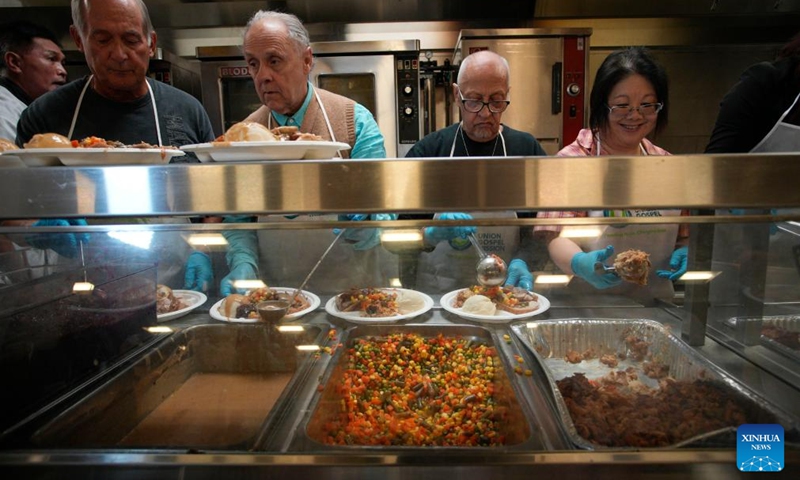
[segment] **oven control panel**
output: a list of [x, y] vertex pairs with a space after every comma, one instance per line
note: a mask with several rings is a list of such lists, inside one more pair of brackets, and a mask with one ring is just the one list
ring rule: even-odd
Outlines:
[[[419, 57], [416, 53], [412, 55], [395, 55], [398, 119], [398, 144], [411, 146], [421, 139], [421, 122], [419, 82]], [[397, 156], [402, 156], [400, 151]]]

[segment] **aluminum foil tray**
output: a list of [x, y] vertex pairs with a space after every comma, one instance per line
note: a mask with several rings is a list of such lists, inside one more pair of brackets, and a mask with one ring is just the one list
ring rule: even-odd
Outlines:
[[762, 318], [744, 317], [732, 317], [727, 320], [725, 324], [735, 329], [741, 322], [762, 321], [760, 340], [761, 344], [794, 360], [800, 362], [800, 344], [797, 343], [800, 338], [800, 316], [766, 316]]
[[[637, 377], [632, 390], [651, 393], [663, 386], [659, 380], [650, 377], [646, 372], [660, 371], [662, 381], [699, 382], [689, 388], [710, 388], [726, 397], [730, 395], [745, 412], [747, 423], [779, 423], [783, 425], [789, 439], [797, 437], [798, 422], [729, 376], [671, 333], [660, 323], [648, 320], [592, 319], [566, 319], [515, 323], [510, 326], [520, 340], [543, 365], [561, 419], [568, 434], [577, 447], [587, 449], [603, 449], [612, 448], [633, 449], [648, 448], [640, 445], [625, 444], [640, 442], [620, 434], [620, 440], [611, 446], [587, 439], [579, 432], [557, 382], [580, 373], [592, 382], [627, 370]], [[735, 445], [736, 424], [649, 448], [673, 448], [691, 445], [697, 447], [731, 447]], [[634, 425], [638, 419], [634, 414], [614, 423]], [[598, 360], [605, 354], [619, 363], [612, 367]], [[652, 435], [656, 429], [642, 431], [637, 435]], [[606, 387], [606, 392], [616, 392], [618, 386]], [[571, 354], [576, 364], [565, 359]], [[628, 391], [628, 387], [619, 386], [619, 391]], [[687, 409], [687, 415], [700, 411]], [[624, 430], [626, 436], [637, 428], [631, 426], [631, 432]], [[573, 357], [577, 354], [583, 356], [583, 361]], [[677, 434], [660, 438], [678, 438]], [[676, 403], [667, 407], [680, 408]], [[584, 426], [581, 432], [591, 431]]]
[[70, 407], [35, 432], [31, 440], [34, 445], [45, 447], [73, 448], [177, 448], [245, 450], [253, 448], [261, 431], [269, 428], [293, 394], [305, 380], [313, 354], [298, 352], [296, 345], [321, 344], [327, 335], [327, 326], [304, 326], [302, 331], [283, 332], [261, 325], [215, 325], [194, 326], [171, 335], [122, 372]]
[[[353, 378], [354, 363], [350, 362], [348, 351], [359, 341], [382, 342], [391, 334], [414, 334], [427, 340], [441, 335], [447, 339], [456, 339], [469, 342], [471, 346], [485, 345], [497, 352], [498, 341], [491, 331], [482, 327], [459, 325], [393, 325], [369, 326], [365, 325], [351, 328], [343, 339], [343, 348], [338, 349], [322, 380], [320, 390], [311, 401], [305, 418], [300, 422], [293, 450], [314, 451], [367, 451], [422, 448], [426, 450], [443, 449], [450, 451], [474, 451], [478, 449], [496, 451], [546, 449], [547, 442], [537, 424], [532, 420], [535, 416], [527, 401], [522, 397], [526, 393], [510, 378], [514, 375], [512, 366], [507, 365], [500, 354], [493, 355], [494, 377], [491, 382], [493, 389], [493, 410], [485, 415], [494, 422], [497, 434], [505, 438], [501, 445], [460, 445], [446, 444], [444, 431], [435, 428], [442, 420], [442, 411], [449, 411], [449, 415], [467, 415], [471, 412], [480, 412], [483, 407], [470, 403], [479, 399], [456, 399], [458, 405], [445, 410], [435, 401], [444, 399], [446, 386], [480, 377], [478, 372], [464, 371], [458, 379], [450, 378], [446, 383], [436, 380], [436, 372], [453, 371], [436, 363], [421, 365], [423, 372], [433, 382], [422, 385], [411, 375], [397, 379], [397, 389], [392, 388], [392, 394], [377, 400], [383, 421], [375, 435], [385, 439], [388, 444], [373, 445], [371, 441], [360, 441], [365, 436], [347, 435], [344, 442], [338, 443], [332, 438], [337, 432], [345, 432], [353, 426], [346, 418], [361, 414], [355, 407], [345, 407], [345, 402], [351, 397], [343, 386]], [[393, 406], [398, 391], [403, 391], [421, 403]], [[417, 430], [415, 425], [424, 425], [426, 430]], [[550, 411], [541, 414], [554, 415]], [[466, 424], [465, 417], [460, 425]]]

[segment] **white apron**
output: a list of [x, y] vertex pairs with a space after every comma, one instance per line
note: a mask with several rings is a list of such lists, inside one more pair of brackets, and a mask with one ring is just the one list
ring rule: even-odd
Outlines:
[[[418, 264], [417, 284], [416, 289], [430, 294], [443, 294], [458, 289], [477, 284], [476, 273], [476, 267], [479, 260], [479, 255], [468, 239], [457, 238], [450, 242], [444, 241], [439, 243], [432, 252], [421, 252]], [[505, 260], [508, 265], [519, 247], [519, 227], [508, 226], [506, 227], [478, 227], [475, 236], [479, 243], [488, 254], [496, 254]], [[517, 218], [516, 213], [512, 211], [500, 212], [469, 212], [473, 218]], [[434, 218], [438, 219], [440, 214], [436, 214]]]
[[[742, 251], [744, 243], [742, 236], [745, 234], [741, 225], [733, 224], [716, 224], [713, 251], [712, 270], [722, 272], [711, 284], [710, 297], [713, 304], [736, 305], [740, 302], [740, 286], [739, 279], [741, 258], [747, 253]], [[791, 105], [782, 115], [767, 135], [749, 152], [758, 153], [800, 152], [800, 127], [783, 121], [800, 103], [800, 93]], [[796, 243], [794, 236], [778, 230], [776, 234], [770, 235], [768, 259], [769, 267], [767, 272], [765, 296], [769, 298], [771, 290], [776, 285], [782, 288], [787, 282], [786, 278], [774, 280], [773, 275], [787, 265], [791, 265], [794, 260], [793, 248]], [[798, 209], [776, 209], [777, 214], [795, 213]], [[717, 210], [716, 215], [729, 215], [731, 210]]]
[[[670, 270], [669, 264], [675, 247], [679, 229], [677, 224], [631, 224], [606, 226], [600, 236], [579, 243], [585, 252], [602, 249], [611, 244], [614, 248], [614, 257], [605, 261], [606, 265], [611, 266], [616, 255], [630, 249], [637, 249], [650, 254], [651, 267], [646, 286], [641, 286], [628, 282], [624, 282], [618, 286], [603, 290], [602, 293], [623, 294], [649, 304], [653, 298], [670, 299], [675, 295], [672, 281], [656, 276], [656, 270]], [[632, 210], [618, 211], [590, 211], [588, 217], [647, 217], [680, 216], [681, 210]], [[570, 290], [595, 293], [599, 291], [577, 276], [570, 283]], [[647, 155], [646, 149], [640, 143], [640, 149], [643, 155]], [[599, 157], [601, 148], [599, 135], [597, 153]]]
[[[433, 251], [421, 253], [418, 264], [417, 289], [427, 293], [442, 294], [461, 288], [476, 284], [476, 266], [479, 260], [479, 255], [468, 239], [457, 238], [450, 242], [440, 242]], [[474, 235], [487, 254], [496, 254], [509, 263], [519, 247], [519, 227], [479, 227]], [[474, 218], [517, 218], [516, 213], [512, 211], [503, 211], [499, 212], [468, 212]], [[508, 155], [503, 134], [499, 132], [504, 157]], [[451, 146], [450, 156], [452, 159], [459, 132], [457, 131]], [[440, 214], [436, 214], [433, 218], [438, 219]]]
[[773, 127], [771, 131], [751, 150], [751, 153], [774, 152], [800, 152], [800, 126], [794, 125], [783, 121], [793, 109], [797, 106], [800, 99], [800, 93], [795, 99], [791, 106], [787, 109]]
[[[90, 234], [90, 243], [86, 245], [87, 260], [101, 263], [116, 262], [140, 262], [157, 264], [157, 281], [174, 289], [181, 289], [184, 285], [184, 264], [192, 249], [184, 239], [185, 234], [178, 231], [145, 232], [137, 231], [110, 235], [104, 234]], [[92, 225], [115, 224], [121, 223], [136, 224], [142, 223], [149, 224], [189, 224], [188, 218], [160, 218], [113, 218], [92, 220]], [[83, 99], [91, 83], [93, 75], [91, 75], [82, 90], [75, 108], [67, 137], [71, 140], [78, 120]], [[153, 110], [154, 122], [159, 147], [163, 147], [163, 143], [155, 98], [150, 85], [146, 83]], [[152, 236], [148, 239], [150, 232]]]
[[[300, 230], [276, 230], [266, 229], [258, 231], [259, 251], [259, 270], [262, 280], [271, 286], [290, 287], [298, 287], [336, 236], [331, 228]], [[398, 278], [398, 257], [386, 250], [380, 245], [368, 250], [357, 251], [347, 244], [343, 235], [314, 273], [305, 289], [320, 295], [334, 295], [352, 287], [389, 287], [392, 279]], [[259, 221], [274, 222], [336, 221], [337, 214], [329, 215], [302, 215], [290, 220], [281, 215], [264, 217], [259, 217]], [[340, 222], [344, 228], [347, 222]]]
[[[623, 294], [646, 302], [655, 298], [670, 299], [675, 295], [671, 280], [661, 278], [656, 275], [656, 270], [670, 270], [669, 264], [674, 250], [679, 228], [678, 224], [631, 224], [606, 226], [600, 236], [579, 243], [585, 252], [602, 249], [609, 245], [614, 247], [615, 255], [631, 249], [641, 250], [650, 254], [651, 268], [646, 287], [624, 282], [618, 286], [600, 291], [604, 293]], [[634, 210], [630, 211], [611, 211], [608, 216], [632, 216], [636, 217], [665, 216], [680, 216], [681, 210]], [[596, 289], [580, 278], [574, 276], [569, 288], [576, 291], [598, 293]], [[606, 216], [604, 211], [591, 211], [589, 217], [602, 217]], [[605, 262], [609, 266], [613, 264], [613, 257]]]
[[[268, 285], [286, 287], [298, 287], [336, 236], [331, 229], [295, 230], [272, 230], [266, 229], [258, 231], [259, 249], [259, 271], [262, 278]], [[324, 260], [309, 281], [305, 289], [319, 295], [334, 295], [352, 287], [389, 287], [392, 279], [398, 278], [398, 257], [379, 245], [369, 250], [357, 251], [347, 244], [343, 235]], [[300, 215], [293, 219], [288, 219], [281, 215], [259, 217], [259, 221], [276, 222], [337, 221], [337, 214], [328, 215]], [[316, 90], [314, 90], [315, 97], [322, 111], [332, 142], [336, 140], [323, 103]], [[341, 222], [343, 228], [348, 222]], [[271, 129], [272, 114], [269, 119]]]

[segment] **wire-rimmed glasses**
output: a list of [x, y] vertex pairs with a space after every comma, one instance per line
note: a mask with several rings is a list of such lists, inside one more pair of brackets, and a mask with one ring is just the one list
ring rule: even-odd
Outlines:
[[606, 105], [611, 115], [618, 118], [624, 118], [636, 111], [643, 116], [651, 116], [655, 115], [662, 110], [664, 104], [659, 102], [660, 103], [644, 103], [636, 107], [627, 104], [619, 105]]

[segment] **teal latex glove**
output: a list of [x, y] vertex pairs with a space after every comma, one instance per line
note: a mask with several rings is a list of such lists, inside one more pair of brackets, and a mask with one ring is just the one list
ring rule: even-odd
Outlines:
[[257, 232], [250, 230], [222, 231], [222, 234], [229, 243], [226, 259], [229, 269], [229, 273], [222, 280], [220, 286], [220, 295], [225, 296], [235, 293], [245, 293], [245, 289], [237, 289], [233, 286], [233, 282], [240, 280], [254, 280], [259, 278], [258, 269], [258, 247]]
[[[345, 242], [355, 250], [359, 251], [368, 250], [373, 248], [380, 244], [380, 237], [381, 229], [377, 228], [349, 228], [345, 230], [344, 236]], [[342, 214], [338, 216], [338, 221], [360, 221], [369, 220], [380, 221], [397, 220], [397, 214], [387, 214], [381, 213], [368, 215], [364, 214]], [[332, 233], [338, 235], [341, 230], [337, 228]]]
[[[778, 232], [778, 228], [775, 223], [771, 223], [769, 228], [770, 236], [775, 236]], [[729, 209], [730, 213], [734, 215], [742, 215], [746, 214], [746, 209]], [[777, 215], [777, 209], [770, 209], [770, 215]]]
[[188, 290], [192, 290], [200, 292], [207, 292], [213, 281], [213, 269], [211, 261], [208, 255], [202, 252], [194, 250], [189, 256], [186, 263], [184, 282], [184, 289]]
[[518, 287], [529, 291], [532, 290], [534, 279], [525, 261], [521, 259], [513, 259], [508, 266], [508, 275], [504, 286], [509, 286]]
[[[460, 250], [467, 248], [471, 245], [468, 241], [465, 242], [469, 234], [476, 234], [476, 228], [471, 226], [465, 227], [427, 227], [424, 231], [424, 238], [426, 243], [434, 246], [443, 241], [448, 241], [453, 248]], [[472, 219], [472, 216], [466, 213], [444, 213], [439, 216], [438, 220], [467, 220]]]
[[671, 270], [657, 270], [656, 274], [661, 278], [668, 279], [672, 281], [679, 279], [682, 275], [686, 273], [688, 266], [688, 247], [684, 246], [673, 251], [671, 257], [669, 266]]
[[588, 252], [580, 252], [574, 255], [571, 261], [571, 267], [574, 273], [594, 287], [598, 289], [606, 289], [619, 285], [622, 281], [615, 273], [604, 273], [603, 270], [595, 271], [595, 263], [603, 263], [614, 254], [614, 247], [610, 245], [604, 249]]
[[[44, 250], [51, 249], [60, 255], [68, 258], [72, 258], [79, 254], [80, 250], [79, 242], [87, 243], [90, 239], [87, 233], [34, 233], [26, 236], [26, 242], [35, 248]], [[45, 220], [39, 220], [33, 224], [33, 227], [46, 227], [87, 226], [85, 219], [47, 219]]]

